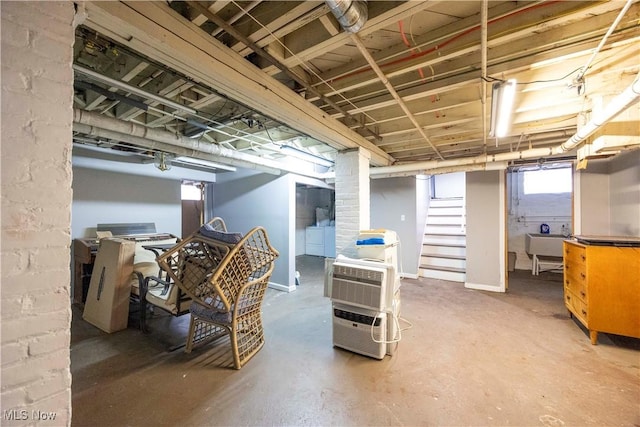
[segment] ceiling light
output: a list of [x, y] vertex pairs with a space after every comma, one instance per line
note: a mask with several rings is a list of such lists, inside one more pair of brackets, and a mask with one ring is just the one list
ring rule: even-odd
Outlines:
[[516, 85], [516, 80], [510, 79], [511, 80], [497, 82], [493, 83], [492, 90], [491, 121], [491, 128], [489, 136], [498, 138], [506, 136], [510, 126], [511, 117], [515, 95]]
[[330, 161], [324, 158], [302, 150], [296, 147], [288, 145], [280, 145], [281, 151], [286, 152], [289, 156], [295, 157], [299, 159], [308, 161], [322, 166], [329, 167], [333, 166], [333, 162]]
[[207, 160], [184, 156], [180, 156], [175, 158], [174, 162], [178, 162], [190, 165], [201, 166], [203, 167], [216, 169], [234, 172], [238, 169], [232, 166], [225, 165]]

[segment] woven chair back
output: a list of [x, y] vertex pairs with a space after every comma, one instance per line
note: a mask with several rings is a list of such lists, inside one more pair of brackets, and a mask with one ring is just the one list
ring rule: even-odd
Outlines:
[[208, 238], [198, 234], [194, 234], [185, 239], [168, 251], [158, 257], [158, 264], [189, 297], [200, 304], [215, 311], [228, 312], [232, 310], [241, 289], [249, 283], [269, 277], [273, 269], [273, 262], [279, 255], [278, 251], [270, 245], [266, 231], [263, 227], [255, 227], [235, 245]]
[[266, 231], [263, 227], [255, 227], [236, 245], [232, 249], [214, 273], [210, 281], [214, 287], [219, 300], [214, 302], [222, 304], [222, 307], [210, 303], [204, 305], [210, 308], [225, 311], [231, 310], [236, 302], [236, 297], [242, 288], [251, 282], [258, 281], [270, 276], [273, 267], [273, 263], [279, 255], [278, 251], [270, 245]]

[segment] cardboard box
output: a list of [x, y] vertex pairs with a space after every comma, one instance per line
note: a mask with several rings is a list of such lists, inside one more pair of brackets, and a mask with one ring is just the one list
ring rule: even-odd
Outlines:
[[104, 331], [110, 333], [126, 329], [128, 324], [129, 304], [135, 247], [135, 242], [121, 239], [102, 239], [96, 257], [83, 314], [83, 319]]

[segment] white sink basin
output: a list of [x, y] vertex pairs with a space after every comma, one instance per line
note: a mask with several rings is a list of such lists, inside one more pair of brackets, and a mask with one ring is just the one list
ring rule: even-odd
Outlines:
[[566, 237], [561, 234], [544, 234], [528, 233], [525, 237], [525, 249], [528, 255], [533, 255], [542, 256], [563, 257], [563, 246], [562, 242], [567, 239]]

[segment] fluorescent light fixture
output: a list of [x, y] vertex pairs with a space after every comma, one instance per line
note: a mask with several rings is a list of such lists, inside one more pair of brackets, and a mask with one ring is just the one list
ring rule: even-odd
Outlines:
[[284, 144], [280, 146], [281, 151], [285, 152], [289, 155], [296, 158], [317, 164], [322, 166], [329, 167], [333, 166], [333, 162], [330, 161], [324, 158], [302, 150], [296, 147]]
[[498, 138], [506, 136], [510, 126], [516, 87], [516, 81], [513, 79], [505, 81], [495, 82], [492, 87], [491, 123], [491, 127], [489, 136]]
[[237, 170], [235, 167], [207, 160], [190, 157], [184, 156], [180, 156], [175, 158], [175, 162], [177, 162], [191, 165], [200, 166], [208, 168], [212, 168], [221, 170], [234, 172]]

